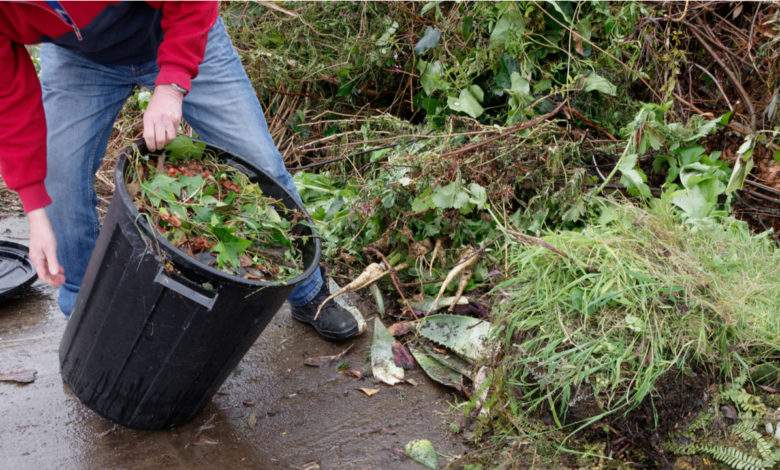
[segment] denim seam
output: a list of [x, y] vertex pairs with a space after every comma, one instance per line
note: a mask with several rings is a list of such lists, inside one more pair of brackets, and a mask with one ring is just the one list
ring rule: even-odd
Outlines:
[[297, 302], [289, 302], [294, 306], [301, 306], [305, 305], [309, 303], [316, 298], [322, 288], [323, 285], [326, 281], [322, 276], [320, 280], [316, 282], [316, 289], [310, 289], [309, 293], [305, 296], [303, 301]]

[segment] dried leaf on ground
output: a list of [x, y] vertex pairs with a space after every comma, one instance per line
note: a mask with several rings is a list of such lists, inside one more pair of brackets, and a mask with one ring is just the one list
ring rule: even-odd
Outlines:
[[250, 414], [247, 420], [248, 426], [252, 429], [256, 428], [257, 420], [257, 415], [255, 410], [253, 410]]
[[413, 369], [415, 365], [415, 362], [412, 356], [407, 349], [401, 342], [395, 341], [392, 346], [393, 358], [396, 365], [406, 370]]
[[388, 331], [392, 336], [396, 337], [405, 335], [412, 331], [416, 329], [416, 323], [409, 321], [400, 321], [389, 326]]
[[488, 353], [487, 339], [491, 326], [490, 322], [470, 317], [447, 314], [439, 314], [424, 318], [421, 322], [419, 330], [420, 334], [426, 338], [457, 353], [471, 362], [478, 362], [485, 359]]
[[363, 388], [359, 388], [359, 390], [369, 397], [373, 396], [374, 395], [379, 392], [379, 389], [375, 388], [369, 388], [365, 387]]
[[197, 446], [210, 445], [218, 445], [219, 441], [204, 436], [200, 436], [193, 444]]
[[427, 439], [421, 439], [417, 440], [413, 440], [406, 444], [405, 449], [406, 455], [418, 463], [430, 469], [436, 470], [438, 463], [438, 456], [431, 441]]
[[328, 365], [343, 358], [351, 349], [353, 345], [352, 344], [340, 353], [335, 355], [318, 356], [306, 358], [304, 361], [305, 365], [313, 367], [320, 367]]
[[364, 374], [361, 370], [355, 369], [350, 368], [342, 372], [346, 375], [348, 375], [354, 378], [359, 380], [363, 378]]
[[20, 384], [26, 384], [31, 383], [35, 381], [37, 377], [37, 371], [32, 369], [22, 369], [6, 372], [0, 372], [0, 382], [12, 382]]
[[404, 370], [396, 365], [394, 361], [392, 346], [394, 342], [394, 338], [387, 330], [380, 320], [376, 317], [374, 325], [374, 329], [373, 340], [371, 348], [371, 358], [372, 374], [376, 379], [389, 385], [394, 385], [404, 380]]
[[451, 387], [459, 390], [463, 390], [463, 376], [458, 372], [448, 367], [431, 356], [420, 350], [413, 350], [412, 353], [415, 359], [429, 378], [445, 386]]

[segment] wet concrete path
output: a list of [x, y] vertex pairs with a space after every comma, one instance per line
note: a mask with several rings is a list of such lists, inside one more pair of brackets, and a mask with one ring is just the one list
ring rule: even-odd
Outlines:
[[[61, 384], [57, 347], [66, 322], [57, 309], [53, 290], [38, 284], [20, 298], [0, 306], [0, 372], [24, 367], [38, 371], [37, 381], [24, 386], [0, 382], [0, 468], [26, 469], [71, 468], [363, 468], [421, 468], [403, 456], [403, 446], [412, 439], [429, 438], [441, 454], [449, 457], [463, 452], [462, 442], [448, 431], [449, 425], [460, 417], [450, 407], [455, 398], [414, 370], [409, 374], [419, 385], [384, 386], [375, 384], [371, 378], [358, 380], [337, 372], [337, 364], [319, 369], [303, 365], [306, 357], [337, 354], [348, 345], [323, 342], [309, 329], [291, 320], [287, 306], [279, 313], [211, 402], [191, 423], [170, 431], [142, 432], [115, 426], [85, 407]], [[344, 359], [354, 368], [368, 372], [370, 330], [357, 340]], [[0, 238], [16, 241], [25, 240], [24, 225], [19, 217], [0, 220]], [[358, 390], [361, 386], [381, 389], [370, 398]]]

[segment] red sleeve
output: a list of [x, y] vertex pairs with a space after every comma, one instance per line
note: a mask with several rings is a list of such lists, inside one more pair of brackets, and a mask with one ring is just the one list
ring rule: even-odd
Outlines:
[[209, 30], [214, 24], [218, 15], [218, 2], [212, 1], [206, 2], [162, 1], [160, 2], [149, 2], [153, 7], [162, 9], [161, 25], [163, 33], [163, 40], [158, 49], [158, 59], [159, 73], [155, 82], [156, 85], [174, 83], [190, 91], [191, 81], [197, 75], [199, 66], [203, 59]]
[[7, 186], [18, 193], [26, 213], [52, 203], [46, 190], [44, 184], [46, 173], [46, 125], [39, 80], [29, 55], [23, 45], [12, 42], [0, 34], [0, 84], [0, 130], [0, 172]]

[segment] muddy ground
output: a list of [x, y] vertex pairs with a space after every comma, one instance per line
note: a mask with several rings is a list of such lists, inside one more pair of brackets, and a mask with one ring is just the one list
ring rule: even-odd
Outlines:
[[[369, 379], [358, 380], [339, 373], [335, 365], [319, 369], [303, 365], [306, 357], [340, 353], [347, 345], [323, 342], [312, 331], [290, 319], [288, 307], [283, 308], [204, 411], [189, 424], [170, 431], [144, 432], [118, 427], [83, 406], [61, 382], [57, 349], [66, 321], [57, 308], [53, 290], [38, 283], [20, 298], [0, 305], [0, 372], [21, 368], [38, 370], [37, 381], [26, 386], [0, 382], [0, 468], [242, 468], [421, 468], [403, 455], [403, 446], [412, 439], [428, 438], [443, 456], [455, 456], [465, 449], [461, 440], [447, 431], [450, 423], [460, 419], [450, 406], [455, 397], [426, 379], [419, 371], [409, 371], [418, 385], [382, 386]], [[352, 367], [367, 370], [371, 331], [366, 332], [345, 357]], [[7, 217], [0, 221], [0, 239], [25, 242], [23, 218]], [[361, 387], [375, 387], [381, 390], [370, 398], [357, 390]]]

